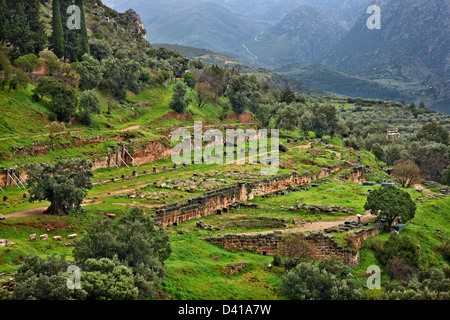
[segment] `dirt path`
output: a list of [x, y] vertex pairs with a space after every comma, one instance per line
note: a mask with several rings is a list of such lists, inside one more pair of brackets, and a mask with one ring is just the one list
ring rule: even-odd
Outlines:
[[[306, 223], [305, 222], [302, 226], [289, 229], [278, 230], [284, 233], [293, 233], [304, 232], [308, 231], [313, 232], [323, 231], [325, 229], [329, 228], [336, 227], [346, 221], [353, 221], [357, 222], [358, 218], [354, 215], [352, 216], [342, 217], [342, 219], [337, 220], [321, 221]], [[374, 218], [368, 210], [361, 218], [361, 222], [365, 222], [370, 220]], [[272, 233], [277, 230], [271, 230], [269, 231], [256, 232], [244, 233], [240, 233], [245, 235], [260, 234], [265, 234]]]
[[425, 195], [429, 195], [436, 194], [436, 193], [426, 188], [419, 184], [415, 184], [413, 187], [418, 191]]
[[133, 125], [135, 126], [131, 126], [127, 128], [120, 130], [121, 132], [125, 132], [135, 130], [140, 128], [142, 126], [140, 125]]

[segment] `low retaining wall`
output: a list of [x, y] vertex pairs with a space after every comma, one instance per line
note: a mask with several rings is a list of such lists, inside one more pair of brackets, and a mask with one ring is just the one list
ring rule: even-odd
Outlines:
[[[353, 236], [356, 245], [356, 249], [349, 249], [341, 247], [336, 241], [333, 236], [327, 235], [323, 233], [313, 233], [306, 235], [304, 239], [314, 246], [316, 249], [315, 259], [322, 259], [331, 255], [335, 255], [345, 264], [350, 267], [356, 267], [360, 261], [360, 250], [364, 245], [364, 240], [381, 232], [379, 228], [369, 228], [357, 231], [348, 233]], [[240, 250], [258, 253], [265, 255], [273, 255], [277, 254], [277, 247], [282, 238], [281, 232], [249, 235], [241, 234], [228, 234], [216, 237], [209, 237], [202, 239], [208, 242], [216, 244], [227, 250]]]

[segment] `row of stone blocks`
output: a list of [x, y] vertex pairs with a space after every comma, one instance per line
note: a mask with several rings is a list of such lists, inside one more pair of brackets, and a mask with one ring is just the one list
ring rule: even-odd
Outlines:
[[[48, 234], [43, 234], [39, 236], [40, 241], [41, 240], [44, 241], [48, 240]], [[30, 241], [36, 241], [37, 239], [37, 235], [35, 234], [30, 234], [29, 237]], [[53, 236], [53, 240], [56, 241], [60, 241], [62, 240], [62, 236], [58, 236]], [[77, 238], [77, 234], [72, 234], [67, 236], [68, 239], [73, 239]]]

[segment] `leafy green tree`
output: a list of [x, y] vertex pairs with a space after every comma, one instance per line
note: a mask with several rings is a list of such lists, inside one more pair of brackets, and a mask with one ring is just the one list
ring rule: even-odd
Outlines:
[[28, 170], [29, 177], [27, 181], [30, 192], [30, 202], [41, 201], [46, 200], [51, 202], [50, 206], [47, 210], [47, 214], [54, 214], [63, 215], [68, 214], [71, 209], [79, 209], [84, 199], [87, 195], [87, 191], [93, 187], [92, 182], [93, 176], [91, 160], [83, 159], [74, 159], [65, 161], [58, 160], [55, 164], [30, 164]]
[[393, 186], [387, 186], [376, 190], [367, 197], [367, 201], [364, 206], [364, 210], [370, 210], [371, 214], [385, 217], [388, 224], [389, 232], [391, 229], [392, 224], [396, 218], [401, 217], [402, 221], [405, 222], [414, 218], [416, 210], [416, 205], [409, 193]]
[[46, 70], [46, 74], [50, 76], [53, 76], [61, 71], [61, 64], [58, 59], [58, 58], [53, 52], [49, 51], [45, 51], [40, 54], [41, 59], [43, 59]]
[[379, 161], [384, 161], [384, 151], [382, 147], [379, 143], [376, 143], [372, 145], [372, 147], [371, 151]]
[[426, 108], [425, 105], [424, 101], [421, 101], [419, 105], [419, 109], [423, 109], [422, 110]]
[[295, 93], [292, 90], [288, 85], [281, 93], [280, 98], [280, 102], [283, 102], [289, 104], [295, 101], [296, 97]]
[[20, 69], [14, 69], [12, 73], [12, 77], [10, 81], [9, 91], [11, 91], [11, 89], [17, 90], [19, 87], [22, 88], [26, 88], [29, 82], [29, 80], [24, 71]]
[[378, 260], [384, 266], [388, 265], [392, 259], [396, 257], [400, 258], [408, 265], [414, 268], [419, 268], [419, 256], [417, 244], [414, 243], [409, 237], [405, 236], [400, 236], [396, 234], [391, 234], [388, 240], [385, 242], [382, 250], [376, 252], [376, 256]]
[[196, 84], [195, 79], [195, 74], [192, 72], [186, 72], [184, 75], [184, 80], [188, 87], [193, 88], [194, 88]]
[[102, 259], [89, 259], [83, 263], [81, 276], [82, 282], [82, 288], [87, 294], [86, 300], [136, 300], [138, 297], [139, 291], [135, 284], [133, 273], [130, 268], [122, 264], [116, 259], [100, 258]]
[[90, 39], [89, 42], [89, 49], [91, 56], [98, 60], [100, 63], [104, 59], [106, 59], [112, 56], [112, 49], [109, 43], [109, 42], [104, 39]]
[[25, 54], [33, 53], [37, 55], [43, 49], [46, 42], [46, 36], [43, 23], [40, 19], [40, 5], [39, 0], [18, 0], [16, 1], [5, 1], [3, 20], [4, 40], [13, 46], [12, 55], [13, 59]]
[[406, 149], [404, 145], [400, 143], [392, 143], [387, 145], [383, 147], [385, 162], [390, 166], [391, 166], [395, 165], [398, 161], [402, 159], [402, 157], [407, 153]]
[[256, 113], [256, 117], [259, 123], [261, 128], [269, 128], [271, 121], [274, 116], [274, 107], [270, 104], [265, 103], [260, 105]]
[[112, 259], [116, 256], [119, 261], [132, 269], [136, 286], [139, 290], [139, 298], [151, 297], [156, 292], [156, 287], [165, 274], [165, 269], [163, 262], [169, 258], [171, 250], [167, 234], [161, 229], [155, 229], [154, 224], [151, 218], [143, 213], [142, 209], [136, 208], [132, 208], [127, 214], [119, 219], [113, 221], [107, 220], [100, 220], [93, 224], [89, 229], [86, 236], [81, 240], [74, 250], [73, 254], [77, 261], [82, 263], [89, 259], [107, 258]]
[[78, 46], [78, 61], [82, 60], [84, 55], [89, 53], [89, 42], [86, 22], [84, 4], [84, 0], [75, 0], [75, 5], [79, 7], [80, 9], [80, 30], [78, 30], [78, 40], [77, 38]]
[[103, 61], [104, 65], [104, 71], [103, 76], [111, 92], [116, 99], [121, 100], [126, 98], [127, 91], [129, 90], [133, 92], [138, 93], [141, 89], [139, 85], [140, 70], [141, 68], [140, 64], [127, 58], [120, 59], [109, 58]]
[[101, 113], [101, 107], [100, 100], [98, 96], [94, 90], [85, 90], [81, 95], [79, 102], [79, 114], [81, 123], [88, 125], [92, 124], [91, 114], [95, 113], [97, 114]]
[[317, 102], [312, 108], [312, 115], [313, 113], [312, 122], [312, 129], [316, 134], [317, 137], [322, 137], [327, 134], [333, 137], [335, 134], [337, 129], [338, 121], [337, 113], [336, 108], [332, 105], [319, 105]]
[[341, 274], [334, 274], [322, 266], [314, 263], [302, 262], [282, 277], [281, 293], [291, 299], [298, 300], [358, 300], [363, 298], [363, 293], [361, 288], [355, 280], [350, 277], [346, 277]]
[[441, 181], [444, 184], [450, 186], [450, 167], [447, 167], [447, 169], [443, 171]]
[[49, 78], [43, 78], [38, 84], [34, 92], [37, 95], [42, 97], [45, 96], [51, 99], [53, 104], [53, 110], [58, 120], [62, 122], [69, 122], [72, 118], [76, 111], [78, 100], [76, 92], [74, 89], [66, 85], [61, 81]]
[[229, 98], [232, 105], [233, 111], [238, 114], [244, 113], [247, 108], [252, 112], [256, 113], [258, 108], [261, 96], [260, 91], [260, 85], [255, 76], [243, 75], [238, 76], [234, 76], [231, 80], [229, 84], [228, 88], [225, 94]]
[[65, 50], [64, 45], [64, 32], [61, 17], [60, 0], [53, 0], [52, 5], [52, 27], [51, 46], [53, 51], [58, 58], [63, 58]]
[[446, 144], [444, 145], [449, 145], [450, 141], [450, 135], [448, 131], [444, 128], [437, 122], [432, 122], [427, 124], [426, 124], [421, 128], [417, 134], [417, 139], [424, 139], [429, 141], [433, 141], [439, 143]]
[[274, 108], [276, 111], [275, 116], [276, 122], [275, 127], [281, 129], [291, 131], [295, 129], [298, 125], [300, 116], [300, 110], [297, 104], [292, 103], [290, 104], [283, 103], [279, 103], [274, 106]]
[[190, 101], [186, 96], [187, 90], [187, 85], [183, 82], [179, 81], [174, 87], [174, 92], [172, 98], [172, 99], [169, 105], [171, 109], [178, 113], [184, 113], [189, 105]]
[[67, 280], [70, 275], [66, 272], [69, 265], [65, 257], [50, 256], [44, 259], [34, 254], [30, 255], [26, 255], [24, 260], [18, 269], [15, 275], [15, 284], [13, 293], [11, 297], [14, 300], [62, 300], [83, 299], [87, 296], [85, 290], [70, 290], [67, 285]]
[[103, 78], [103, 71], [101, 66], [99, 62], [91, 56], [86, 53], [83, 57], [83, 61], [76, 66], [76, 70], [80, 77], [79, 82], [80, 88], [85, 89], [94, 89], [99, 85]]
[[27, 54], [16, 59], [14, 62], [17, 66], [26, 72], [31, 73], [35, 71], [40, 69], [42, 66], [40, 60], [36, 55], [32, 54]]

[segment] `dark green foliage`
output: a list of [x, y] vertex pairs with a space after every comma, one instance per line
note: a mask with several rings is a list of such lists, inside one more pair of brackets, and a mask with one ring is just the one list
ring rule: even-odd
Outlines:
[[444, 184], [450, 186], [450, 167], [447, 168], [447, 169], [443, 171], [441, 181]]
[[253, 112], [256, 112], [261, 97], [260, 92], [260, 85], [254, 75], [251, 76], [247, 75], [242, 75], [238, 76], [234, 76], [230, 82], [227, 90], [226, 95], [230, 100], [234, 112], [238, 114], [244, 113], [247, 109]]
[[315, 104], [312, 108], [313, 119], [312, 120], [312, 126], [313, 130], [316, 134], [317, 137], [321, 137], [324, 135], [330, 135], [332, 138], [335, 134], [337, 129], [338, 119], [336, 109], [333, 105], [323, 105]]
[[180, 113], [184, 113], [189, 105], [190, 101], [186, 98], [187, 89], [187, 85], [183, 82], [179, 81], [174, 87], [174, 93], [171, 101], [169, 105], [175, 112]]
[[139, 291], [135, 284], [132, 270], [128, 267], [122, 264], [116, 259], [102, 258], [98, 260], [94, 259], [88, 259], [83, 265], [81, 276], [82, 289], [88, 293], [86, 299], [91, 300], [134, 300], [138, 298]]
[[159, 69], [163, 71], [168, 71], [173, 73], [176, 78], [182, 78], [189, 67], [189, 60], [178, 52], [174, 50], [169, 50], [163, 47], [156, 49], [152, 49], [148, 51], [148, 55], [155, 59], [151, 61], [149, 67], [156, 69]]
[[52, 5], [52, 27], [51, 46], [55, 55], [59, 58], [63, 58], [65, 50], [64, 47], [64, 35], [62, 22], [61, 17], [60, 0], [53, 0]]
[[385, 300], [450, 300], [450, 279], [442, 269], [432, 269], [426, 275], [424, 279], [420, 281], [413, 279], [404, 286], [396, 283], [388, 284], [382, 295], [378, 297], [378, 299]]
[[280, 98], [280, 102], [283, 102], [289, 104], [293, 102], [296, 98], [296, 96], [295, 94], [290, 87], [286, 87], [286, 89], [281, 92]]
[[103, 40], [95, 39], [90, 39], [89, 42], [89, 49], [91, 56], [98, 60], [100, 62], [104, 59], [109, 58], [112, 54], [112, 49], [110, 45], [107, 40], [101, 39]]
[[41, 63], [38, 57], [34, 54], [27, 54], [16, 59], [14, 62], [17, 66], [26, 72], [31, 73], [41, 68]]
[[79, 118], [81, 123], [86, 125], [90, 125], [92, 123], [91, 114], [95, 113], [97, 114], [101, 113], [101, 106], [99, 98], [97, 94], [94, 90], [85, 90], [81, 95], [79, 102]]
[[85, 14], [84, 4], [84, 0], [75, 0], [75, 5], [77, 5], [80, 9], [80, 16], [81, 20], [80, 22], [81, 28], [78, 33], [78, 60], [80, 61], [82, 60], [84, 55], [88, 53], [89, 53], [89, 41], [87, 32], [87, 28]]
[[141, 66], [136, 62], [127, 58], [119, 59], [109, 58], [103, 61], [104, 65], [104, 69], [103, 77], [111, 92], [116, 99], [121, 100], [126, 98], [126, 92], [129, 90], [138, 93], [141, 89], [139, 83], [139, 81]]
[[165, 273], [165, 269], [163, 262], [169, 258], [171, 250], [167, 234], [162, 230], [155, 229], [152, 219], [148, 216], [145, 216], [142, 210], [137, 208], [132, 208], [127, 214], [116, 221], [112, 222], [108, 220], [100, 220], [93, 224], [89, 230], [87, 235], [82, 239], [73, 252], [74, 256], [78, 261], [83, 262], [89, 259], [109, 258], [111, 259], [115, 257], [122, 263], [130, 267], [133, 271], [135, 283], [139, 290], [139, 297], [149, 297], [155, 293], [156, 286]]
[[56, 115], [58, 120], [62, 122], [69, 122], [72, 118], [76, 111], [77, 103], [77, 98], [76, 91], [72, 88], [66, 85], [61, 81], [49, 78], [43, 78], [38, 84], [35, 90], [35, 93], [42, 97], [45, 96], [51, 99], [53, 104], [53, 111]]
[[61, 69], [61, 64], [58, 59], [56, 55], [52, 52], [49, 51], [41, 53], [41, 57], [44, 61], [46, 69], [47, 75], [52, 76], [53, 76], [59, 73]]
[[419, 264], [419, 259], [418, 246], [409, 238], [405, 236], [400, 236], [396, 234], [391, 234], [389, 239], [384, 243], [384, 248], [376, 253], [377, 258], [384, 267], [389, 264], [393, 258], [397, 257], [402, 259], [406, 264], [414, 268], [418, 268]]
[[[60, 6], [61, 18], [63, 27], [64, 35], [64, 58], [69, 60], [73, 62], [81, 61], [84, 54], [88, 53], [89, 49], [88, 38], [87, 34], [85, 17], [84, 10], [84, 5], [82, 0], [76, 0], [74, 3], [73, 0], [60, 0]], [[73, 19], [74, 12], [67, 12], [68, 7], [73, 5], [79, 6], [80, 12], [80, 16]], [[67, 22], [69, 21], [73, 22], [79, 18], [80, 28], [69, 29]]]
[[433, 141], [439, 143], [446, 144], [444, 145], [449, 145], [450, 141], [450, 137], [449, 132], [442, 127], [438, 122], [430, 122], [432, 123], [425, 124], [420, 130], [417, 134], [417, 139], [425, 139], [429, 141]]
[[83, 57], [83, 61], [76, 66], [76, 70], [80, 77], [79, 84], [80, 88], [87, 89], [94, 89], [99, 85], [103, 78], [103, 72], [99, 62], [91, 56], [86, 53]]
[[73, 209], [79, 209], [84, 199], [87, 195], [87, 191], [93, 187], [92, 183], [93, 175], [91, 161], [86, 159], [74, 159], [65, 161], [58, 160], [55, 164], [33, 164], [29, 165], [28, 172], [29, 177], [27, 181], [29, 188], [30, 197], [29, 202], [48, 200], [52, 203], [46, 212], [50, 214], [66, 214]]
[[187, 85], [191, 88], [194, 88], [195, 86], [195, 76], [193, 72], [186, 72], [184, 76], [184, 80]]
[[11, 298], [15, 300], [61, 300], [84, 299], [87, 293], [83, 290], [70, 290], [67, 285], [67, 280], [70, 275], [66, 272], [69, 265], [64, 257], [59, 258], [52, 256], [45, 259], [35, 255], [26, 255], [23, 264], [18, 269], [15, 275], [15, 286]]
[[295, 129], [299, 124], [300, 112], [300, 107], [296, 104], [278, 103], [273, 107], [275, 111], [276, 125], [275, 123], [276, 128], [290, 131]]
[[13, 49], [11, 54], [14, 59], [22, 55], [33, 53], [37, 55], [44, 47], [46, 41], [46, 37], [43, 24], [40, 18], [39, 10], [40, 6], [39, 0], [19, 0], [15, 1], [5, 1], [3, 20], [4, 41], [13, 45]]
[[0, 54], [0, 81], [1, 89], [4, 90], [6, 85], [9, 84], [9, 93], [12, 89], [16, 90], [20, 87], [25, 88], [29, 82], [28, 78], [25, 73], [22, 69], [17, 69], [11, 66], [11, 64], [5, 53], [1, 51]]
[[363, 208], [366, 210], [371, 210], [372, 215], [377, 215], [386, 218], [389, 230], [390, 230], [392, 224], [396, 218], [400, 217], [403, 223], [410, 220], [414, 217], [416, 210], [416, 205], [409, 193], [393, 186], [387, 186], [376, 190], [367, 197], [367, 201]]
[[355, 280], [345, 274], [342, 270], [344, 269], [337, 266], [334, 262], [317, 264], [315, 263], [302, 262], [292, 269], [282, 278], [281, 293], [294, 300], [357, 300], [363, 298], [362, 288]]
[[372, 148], [371, 152], [375, 155], [378, 160], [383, 161], [384, 161], [384, 156], [385, 158], [384, 151], [381, 145], [377, 143], [375, 143], [372, 147]]

